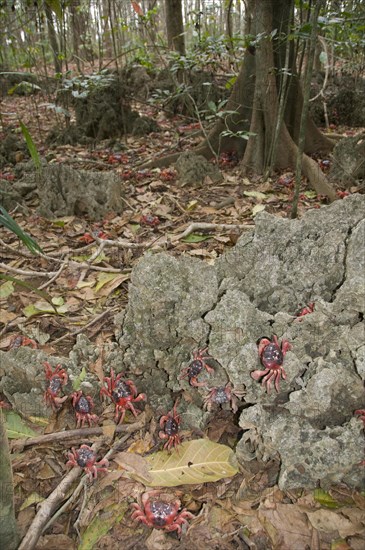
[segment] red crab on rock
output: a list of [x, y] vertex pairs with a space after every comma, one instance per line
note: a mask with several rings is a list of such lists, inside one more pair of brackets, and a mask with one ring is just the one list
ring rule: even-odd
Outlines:
[[262, 381], [262, 385], [266, 385], [267, 391], [269, 393], [272, 381], [274, 381], [276, 391], [279, 392], [279, 386], [280, 378], [286, 379], [286, 373], [283, 367], [284, 356], [291, 347], [290, 343], [284, 339], [280, 345], [278, 339], [274, 334], [271, 340], [267, 338], [262, 338], [259, 343], [258, 347], [258, 351], [262, 364], [265, 368], [265, 370], [256, 370], [251, 373], [251, 377], [256, 380], [258, 380], [263, 377]]
[[121, 380], [122, 374], [115, 375], [114, 371], [112, 368], [110, 372], [111, 377], [105, 377], [104, 380], [108, 386], [101, 389], [100, 394], [108, 396], [114, 403], [116, 407], [115, 420], [118, 424], [123, 422], [127, 410], [130, 410], [136, 418], [139, 412], [134, 408], [133, 403], [146, 400], [146, 394], [138, 394], [137, 388], [132, 380]]
[[170, 450], [172, 446], [176, 447], [181, 443], [181, 439], [178, 434], [180, 422], [180, 417], [177, 413], [177, 407], [178, 401], [176, 401], [172, 411], [168, 412], [168, 414], [161, 417], [159, 424], [162, 429], [159, 433], [159, 437], [162, 439], [167, 440], [164, 445], [164, 449]]
[[238, 399], [243, 396], [244, 392], [238, 392], [232, 389], [232, 385], [229, 381], [225, 386], [222, 386], [211, 389], [207, 395], [204, 400], [203, 407], [209, 412], [211, 411], [214, 405], [222, 405], [225, 403], [230, 403], [233, 412], [237, 412], [238, 409], [237, 404]]
[[93, 450], [87, 445], [83, 445], [77, 450], [72, 446], [72, 452], [67, 453], [69, 459], [65, 466], [71, 466], [73, 467], [78, 466], [84, 470], [90, 480], [97, 478], [98, 472], [106, 472], [109, 464], [107, 459], [103, 459], [97, 463], [96, 456]]
[[296, 317], [300, 318], [308, 314], [314, 313], [313, 312], [315, 307], [315, 303], [313, 301], [306, 306], [301, 309], [296, 315]]
[[60, 408], [62, 404], [67, 398], [67, 396], [59, 397], [58, 394], [63, 386], [68, 383], [68, 376], [65, 369], [62, 368], [61, 364], [57, 365], [53, 371], [52, 367], [49, 362], [44, 362], [44, 366], [46, 378], [48, 382], [48, 386], [45, 392], [44, 396], [46, 403], [52, 407], [56, 411]]
[[158, 498], [161, 494], [157, 489], [149, 492], [144, 493], [141, 498], [142, 502], [142, 507], [135, 503], [131, 504], [135, 510], [132, 515], [132, 519], [135, 520], [140, 521], [150, 527], [157, 529], [163, 529], [169, 532], [176, 530], [180, 536], [182, 530], [181, 526], [188, 524], [188, 519], [194, 518], [193, 514], [184, 509], [180, 512], [177, 511], [182, 507], [179, 498], [169, 502]]
[[93, 400], [91, 396], [84, 396], [82, 391], [77, 391], [72, 393], [70, 397], [72, 398], [72, 406], [74, 407], [76, 416], [77, 422], [76, 428], [83, 427], [86, 421], [91, 428], [93, 421], [96, 425], [99, 419], [97, 415], [91, 413], [94, 407]]
[[365, 427], [365, 409], [359, 409], [354, 411], [354, 415], [356, 415], [358, 419], [362, 421], [364, 424], [364, 429]]
[[208, 347], [199, 349], [193, 353], [193, 360], [187, 367], [182, 370], [182, 374], [180, 377], [180, 379], [188, 378], [189, 384], [192, 386], [199, 387], [204, 386], [207, 384], [203, 382], [198, 382], [197, 378], [201, 371], [205, 368], [208, 373], [213, 373], [214, 369], [207, 364], [206, 360], [213, 358], [207, 353]]
[[9, 350], [12, 349], [17, 349], [23, 346], [31, 346], [33, 350], [34, 349], [38, 349], [38, 345], [36, 341], [25, 336], [21, 335], [14, 335], [10, 338], [9, 345]]

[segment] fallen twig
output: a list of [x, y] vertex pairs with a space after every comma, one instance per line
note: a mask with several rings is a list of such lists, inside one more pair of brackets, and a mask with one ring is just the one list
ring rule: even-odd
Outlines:
[[111, 312], [111, 309], [107, 309], [109, 310], [104, 311], [100, 314], [94, 318], [88, 323], [82, 327], [73, 332], [69, 332], [62, 336], [52, 342], [52, 345], [58, 344], [60, 342], [68, 338], [69, 337], [74, 337], [88, 329], [91, 326], [97, 322], [103, 319], [105, 323], [106, 320], [108, 320], [103, 317], [108, 317]]
[[54, 276], [49, 279], [50, 280], [46, 282], [37, 288], [39, 289], [37, 290], [42, 290], [46, 288], [52, 284], [59, 276], [66, 267], [67, 265], [67, 259], [66, 262], [62, 264], [61, 265], [59, 269]]
[[81, 475], [82, 469], [78, 467], [75, 467], [64, 477], [54, 491], [49, 496], [46, 500], [41, 503], [38, 512], [30, 526], [19, 547], [18, 550], [31, 550], [35, 547], [44, 527], [53, 513], [62, 501], [65, 499], [70, 487], [77, 479]]
[[134, 243], [120, 239], [113, 241], [115, 240], [105, 239], [101, 239], [97, 237], [95, 237], [95, 241], [99, 244], [104, 243], [104, 246], [114, 246], [120, 248], [126, 248], [135, 249], [144, 248], [146, 245], [142, 243]]
[[180, 240], [195, 231], [202, 230], [220, 230], [251, 229], [255, 228], [255, 225], [249, 224], [222, 224], [199, 222], [194, 222], [187, 227], [183, 232], [177, 235], [172, 236], [171, 240], [173, 241]]
[[[56, 432], [31, 438], [19, 439], [15, 439], [11, 440], [11, 450], [18, 452], [27, 447], [63, 441], [69, 439], [76, 439], [80, 440], [103, 435], [103, 427], [89, 427], [86, 428]], [[130, 434], [144, 426], [146, 419], [146, 414], [142, 412], [137, 421], [131, 424], [116, 425], [115, 429], [115, 433], [123, 433]]]
[[35, 271], [29, 270], [29, 271], [16, 268], [13, 267], [6, 264], [0, 263], [0, 269], [2, 269], [6, 271], [9, 271], [13, 273], [27, 277], [52, 277], [58, 274], [58, 270], [57, 272], [53, 272]]

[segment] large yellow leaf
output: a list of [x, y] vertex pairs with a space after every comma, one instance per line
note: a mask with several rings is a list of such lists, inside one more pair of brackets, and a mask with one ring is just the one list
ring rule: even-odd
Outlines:
[[214, 482], [224, 478], [230, 477], [236, 474], [238, 470], [236, 459], [232, 450], [227, 446], [215, 443], [207, 439], [200, 439], [182, 443], [177, 449], [170, 453], [166, 451], [159, 452], [146, 457], [149, 469], [149, 479], [145, 479], [141, 476], [135, 476], [131, 473], [131, 477], [136, 477], [146, 485], [153, 487], [172, 487], [184, 484], [197, 484], [209, 482]]

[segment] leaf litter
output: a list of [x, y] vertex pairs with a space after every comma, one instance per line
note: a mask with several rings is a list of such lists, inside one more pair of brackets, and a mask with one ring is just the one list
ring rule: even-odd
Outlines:
[[[292, 174], [280, 175], [268, 181], [252, 180], [241, 176], [238, 165], [222, 157], [220, 165], [224, 177], [222, 183], [196, 188], [179, 186], [175, 169], [140, 170], [136, 165], [160, 154], [172, 144], [170, 129], [185, 135], [185, 149], [198, 142], [187, 134], [194, 125], [186, 125], [183, 116], [162, 122], [168, 132], [140, 138], [128, 136], [125, 140], [126, 154], [111, 153], [107, 143], [98, 144], [93, 151], [81, 146], [55, 146], [52, 151], [53, 163], [69, 164], [78, 169], [111, 170], [119, 174], [124, 188], [125, 209], [121, 215], [107, 217], [97, 225], [73, 215], [52, 220], [40, 219], [35, 210], [38, 200], [30, 199], [26, 218], [19, 212], [12, 213], [13, 217], [40, 245], [46, 257], [32, 256], [12, 234], [0, 227], [0, 237], [5, 244], [2, 261], [14, 269], [14, 277], [24, 277], [36, 290], [43, 284], [49, 296], [55, 300], [54, 307], [38, 298], [35, 292], [8, 281], [0, 282], [0, 306], [2, 325], [0, 349], [10, 349], [12, 336], [19, 334], [36, 339], [40, 348], [47, 353], [66, 355], [74, 346], [76, 334], [82, 332], [99, 346], [101, 356], [88, 368], [103, 380], [102, 359], [106, 346], [113, 336], [112, 316], [124, 308], [128, 299], [128, 282], [131, 270], [145, 251], [168, 250], [170, 254], [200, 256], [210, 263], [236, 241], [241, 231], [235, 225], [251, 225], [257, 213], [264, 210], [286, 218], [293, 198]], [[365, 497], [342, 486], [341, 492], [316, 490], [285, 494], [272, 482], [268, 465], [261, 464], [259, 472], [238, 471], [232, 448], [218, 443], [227, 435], [232, 417], [226, 416], [209, 428], [213, 441], [198, 439], [186, 441], [175, 452], [156, 451], [153, 437], [132, 426], [121, 448], [111, 456], [109, 473], [100, 477], [58, 517], [39, 542], [38, 548], [136, 548], [138, 544], [152, 550], [175, 548], [241, 548], [346, 550], [363, 548]], [[13, 454], [14, 481], [19, 524], [24, 535], [35, 516], [37, 504], [45, 500], [66, 473], [66, 450], [80, 442], [79, 435], [72, 440], [41, 444]], [[173, 535], [134, 524], [130, 518], [129, 503], [137, 500], [147, 486], [169, 487], [196, 517], [180, 541]], [[9, 113], [15, 111], [26, 126], [38, 148], [44, 152], [46, 132], [53, 123], [52, 116], [41, 103], [42, 96], [31, 98], [3, 98]], [[9, 436], [16, 440], [43, 434], [43, 426], [4, 408]], [[300, 196], [300, 214], [324, 201], [308, 188]], [[44, 121], [42, 133], [31, 115], [30, 101], [36, 102]], [[115, 424], [106, 422], [101, 431], [111, 446], [116, 433]], [[82, 543], [77, 544], [69, 523], [71, 513], [76, 515]], [[192, 224], [216, 224], [216, 229], [201, 229], [177, 238]], [[61, 415], [56, 424], [49, 424], [47, 431], [65, 430], [67, 415]], [[4, 166], [1, 177], [10, 181], [16, 178], [13, 165]], [[160, 223], [150, 227], [141, 223], [142, 216], [156, 216]], [[105, 236], [120, 245], [101, 244]], [[96, 318], [107, 309], [109, 315], [94, 324]], [[14, 121], [4, 114], [4, 125], [12, 125]], [[73, 497], [71, 487], [66, 497]]]

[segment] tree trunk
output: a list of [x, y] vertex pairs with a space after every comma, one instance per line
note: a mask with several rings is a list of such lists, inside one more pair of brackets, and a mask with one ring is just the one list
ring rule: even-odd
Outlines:
[[50, 5], [45, 1], [44, 6], [47, 22], [48, 34], [51, 47], [53, 55], [54, 63], [55, 73], [62, 73], [62, 62], [59, 58], [60, 48], [58, 43], [56, 31], [54, 25], [53, 18], [53, 14]]
[[165, 8], [166, 26], [168, 45], [168, 49], [177, 51], [181, 55], [185, 55], [185, 50], [184, 29], [182, 11], [182, 4], [181, 0], [165, 0]]

